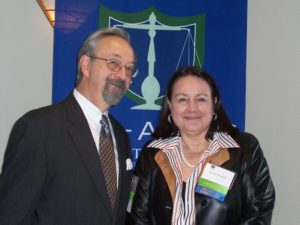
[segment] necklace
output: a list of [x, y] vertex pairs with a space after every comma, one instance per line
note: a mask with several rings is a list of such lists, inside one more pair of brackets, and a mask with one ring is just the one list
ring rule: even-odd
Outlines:
[[180, 138], [180, 148], [179, 149], [180, 155], [183, 161], [187, 166], [191, 168], [195, 168], [196, 166], [199, 162], [195, 165], [190, 164], [185, 157], [183, 151], [182, 142]]

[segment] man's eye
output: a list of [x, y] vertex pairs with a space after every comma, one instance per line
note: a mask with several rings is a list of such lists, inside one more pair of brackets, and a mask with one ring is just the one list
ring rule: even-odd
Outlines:
[[135, 67], [133, 66], [126, 66], [126, 70], [133, 73], [135, 71]]
[[120, 67], [120, 63], [119, 62], [114, 60], [110, 60], [109, 63], [112, 65], [110, 66], [116, 67]]

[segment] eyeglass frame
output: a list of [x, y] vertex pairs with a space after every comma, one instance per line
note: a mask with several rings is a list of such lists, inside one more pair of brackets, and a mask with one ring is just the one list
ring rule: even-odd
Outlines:
[[[126, 76], [132, 78], [136, 76], [137, 75], [137, 71], [135, 63], [132, 63], [133, 64], [133, 68], [131, 70], [130, 67], [126, 67], [131, 63], [126, 64], [122, 64], [120, 60], [116, 59], [107, 58], [103, 58], [95, 56], [92, 56], [88, 55], [88, 57], [92, 59], [96, 59], [106, 61], [107, 67], [107, 68], [113, 72], [118, 72], [124, 67], [126, 72]], [[117, 67], [114, 69], [112, 69], [112, 65], [111, 62], [117, 63], [116, 64]], [[131, 72], [130, 73], [130, 74], [127, 73]]]

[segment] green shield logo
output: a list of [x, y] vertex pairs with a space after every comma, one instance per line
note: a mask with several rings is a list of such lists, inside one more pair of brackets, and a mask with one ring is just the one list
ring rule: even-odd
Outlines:
[[102, 6], [100, 8], [100, 16], [99, 20], [100, 28], [109, 27], [121, 27], [127, 30], [131, 36], [132, 40], [132, 44], [136, 51], [138, 60], [138, 71], [133, 78], [131, 86], [125, 96], [132, 101], [133, 105], [128, 107], [133, 110], [159, 110], [164, 96], [163, 92], [170, 75], [180, 66], [191, 65], [196, 65], [200, 66], [204, 64], [205, 28], [205, 15], [203, 14], [185, 17], [175, 17], [166, 15], [157, 10], [156, 8], [152, 7], [140, 12], [130, 13], [117, 12]]

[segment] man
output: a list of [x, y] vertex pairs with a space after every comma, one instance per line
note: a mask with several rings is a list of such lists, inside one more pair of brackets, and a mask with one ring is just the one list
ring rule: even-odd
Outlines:
[[[76, 90], [61, 103], [31, 111], [26, 114], [17, 121], [12, 130], [5, 154], [0, 181], [0, 225], [119, 225], [124, 224], [127, 205], [129, 196], [132, 165], [131, 160], [129, 139], [123, 127], [111, 116], [107, 112], [110, 106], [115, 105], [121, 98], [129, 87], [132, 75], [135, 71], [135, 55], [127, 34], [124, 30], [116, 28], [109, 28], [92, 33], [83, 44], [78, 55], [78, 69]], [[113, 159], [108, 163], [109, 169], [105, 167], [105, 158], [111, 151]], [[113, 147], [102, 147], [101, 139], [113, 143]], [[110, 184], [108, 178], [113, 178]]]

